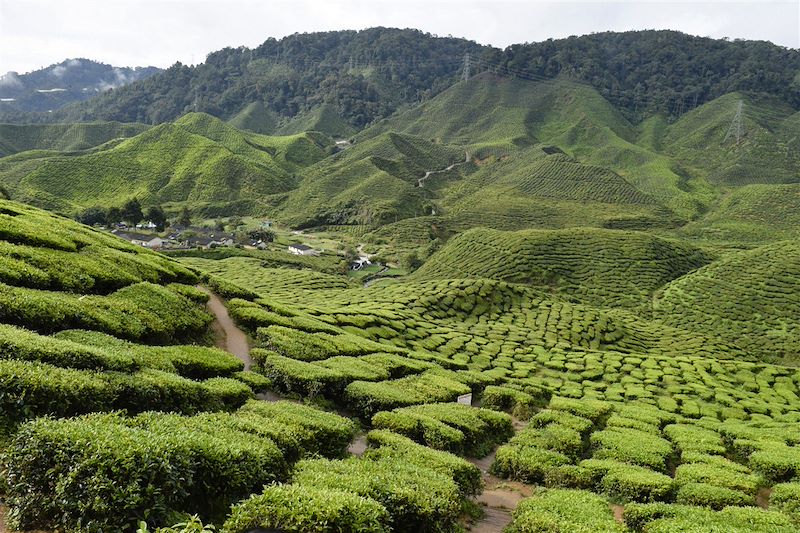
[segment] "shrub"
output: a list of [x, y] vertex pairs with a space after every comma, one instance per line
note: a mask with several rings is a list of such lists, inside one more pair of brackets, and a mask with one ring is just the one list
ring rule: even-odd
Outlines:
[[289, 533], [355, 533], [367, 531], [378, 533], [389, 532], [389, 514], [384, 506], [372, 499], [351, 492], [334, 489], [326, 489], [309, 486], [285, 485], [274, 485], [265, 488], [263, 492], [248, 499], [234, 506], [222, 529], [223, 533], [246, 533], [256, 529], [274, 529]]
[[554, 396], [551, 400], [548, 409], [555, 410], [566, 411], [575, 415], [591, 420], [596, 423], [611, 412], [613, 405], [610, 403], [598, 400], [588, 399], [576, 399]]
[[344, 355], [356, 356], [374, 352], [386, 351], [387, 347], [355, 335], [347, 334], [334, 335], [327, 333], [308, 333], [298, 330], [280, 326], [270, 326], [266, 328], [258, 328], [257, 333], [259, 339], [269, 349], [292, 358], [304, 361], [318, 361], [335, 356]]
[[517, 480], [527, 483], [541, 483], [550, 469], [571, 463], [570, 459], [561, 453], [533, 447], [522, 447], [510, 445], [498, 447], [494, 461], [491, 467], [492, 472], [499, 477]]
[[515, 417], [521, 420], [528, 420], [538, 408], [540, 408], [547, 403], [547, 399], [542, 397], [537, 397], [522, 391], [507, 387], [490, 385], [485, 388], [481, 397], [483, 407], [511, 413]]
[[550, 468], [545, 472], [544, 481], [545, 486], [550, 487], [561, 488], [594, 489], [594, 481], [591, 472], [579, 466], [569, 464]]
[[354, 381], [345, 388], [345, 398], [348, 405], [354, 412], [365, 418], [371, 418], [377, 411], [387, 411], [399, 407], [408, 406], [417, 404], [453, 401], [460, 395], [468, 393], [472, 390], [468, 386], [445, 377], [425, 372], [421, 374], [409, 376], [395, 380], [374, 383], [362, 381]]
[[94, 414], [72, 419], [55, 420], [41, 419], [23, 425], [11, 445], [6, 460], [9, 485], [8, 501], [15, 528], [56, 527], [94, 531], [120, 530], [140, 519], [148, 519], [160, 525], [174, 511], [201, 511], [205, 514], [218, 511], [262, 484], [284, 476], [286, 469], [281, 453], [272, 441], [216, 424], [210, 428], [191, 418], [153, 413], [149, 413], [133, 419], [126, 419], [116, 414]]
[[682, 452], [695, 452], [715, 454], [724, 454], [726, 450], [721, 436], [715, 431], [694, 425], [686, 424], [672, 424], [665, 427], [664, 432], [667, 437], [676, 444], [677, 448]]
[[670, 442], [653, 434], [633, 429], [615, 427], [593, 433], [590, 438], [591, 445], [595, 450], [593, 457], [597, 459], [612, 459], [622, 462], [643, 466], [662, 471], [666, 470], [666, 460], [672, 452], [672, 446]]
[[767, 511], [753, 507], [728, 507], [719, 511], [693, 506], [657, 503], [649, 504], [630, 504], [625, 506], [624, 517], [627, 525], [635, 530], [643, 530], [649, 533], [681, 533], [685, 532], [700, 533], [711, 531], [723, 531], [727, 533], [789, 533], [796, 530], [796, 527], [787, 516], [777, 512]]
[[587, 491], [564, 489], [547, 489], [538, 492], [532, 497], [522, 501], [514, 512], [512, 522], [504, 531], [508, 533], [554, 532], [587, 533], [622, 533], [626, 530], [621, 524], [617, 523], [605, 498]]
[[308, 406], [286, 401], [273, 402], [249, 401], [234, 415], [252, 414], [264, 419], [283, 425], [285, 432], [298, 428], [307, 432], [307, 437], [299, 443], [302, 448], [306, 453], [316, 453], [326, 457], [340, 457], [344, 455], [348, 446], [356, 434], [358, 428], [355, 422], [347, 418]]
[[416, 443], [408, 438], [390, 431], [380, 430], [372, 430], [367, 435], [367, 441], [370, 447], [362, 457], [372, 460], [387, 457], [401, 457], [416, 464], [421, 468], [429, 468], [446, 475], [454, 480], [465, 496], [475, 495], [481, 490], [483, 483], [480, 470], [474, 465], [467, 461], [448, 452], [438, 451]]
[[563, 454], [573, 459], [577, 459], [583, 451], [584, 445], [582, 435], [577, 431], [571, 428], [557, 423], [553, 423], [542, 428], [536, 427], [528, 427], [516, 435], [510, 442], [510, 444], [523, 447], [535, 447], [555, 451]]
[[272, 383], [276, 390], [288, 394], [298, 394], [303, 397], [310, 398], [323, 394], [335, 397], [339, 396], [347, 383], [345, 376], [337, 370], [333, 370], [316, 364], [285, 357], [271, 351], [259, 349], [251, 350], [251, 355], [263, 373]]
[[249, 387], [255, 392], [260, 393], [266, 392], [272, 388], [272, 382], [265, 376], [256, 372], [250, 371], [240, 371], [233, 374], [231, 377], [243, 383]]
[[531, 418], [529, 426], [536, 427], [544, 427], [552, 423], [556, 423], [563, 426], [571, 428], [582, 434], [586, 433], [594, 426], [591, 420], [564, 411], [547, 409], [539, 412]]
[[383, 504], [390, 514], [391, 531], [404, 532], [450, 531], [455, 529], [461, 507], [459, 491], [454, 481], [445, 475], [399, 458], [386, 458], [372, 461], [352, 458], [341, 461], [317, 460], [306, 460], [298, 463], [292, 480], [294, 484], [324, 489], [335, 489], [351, 491], [362, 496], [371, 498]]
[[676, 502], [680, 504], [693, 505], [708, 507], [715, 509], [721, 509], [728, 506], [741, 506], [752, 505], [756, 502], [754, 496], [741, 491], [727, 488], [715, 484], [690, 482], [680, 485], [676, 498]]
[[781, 482], [789, 480], [800, 475], [800, 447], [792, 447], [775, 443], [771, 443], [764, 446], [759, 450], [753, 452], [749, 457], [749, 464], [752, 469], [762, 474], [769, 480], [776, 482]]
[[742, 472], [728, 465], [732, 461], [715, 465], [700, 463], [686, 463], [677, 467], [675, 474], [675, 480], [680, 485], [688, 483], [707, 483], [726, 488], [750, 493], [754, 495], [760, 483], [758, 476]]
[[769, 501], [771, 507], [791, 515], [796, 519], [800, 518], [800, 483], [795, 482], [791, 483], [782, 483], [774, 485]]
[[[673, 491], [674, 483], [670, 477], [643, 467], [608, 461], [610, 464], [600, 482], [600, 489], [611, 497], [624, 501], [646, 502], [669, 499]], [[582, 461], [579, 466], [587, 467], [588, 461]]]
[[432, 447], [474, 457], [483, 457], [497, 444], [505, 441], [514, 434], [511, 419], [508, 415], [487, 409], [480, 409], [454, 403], [449, 404], [430, 404], [396, 409], [390, 412], [382, 412], [375, 415], [372, 420], [373, 427], [389, 429]]

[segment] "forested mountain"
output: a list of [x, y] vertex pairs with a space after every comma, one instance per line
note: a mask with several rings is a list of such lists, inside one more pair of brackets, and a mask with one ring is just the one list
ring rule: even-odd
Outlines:
[[25, 116], [23, 112], [45, 112], [58, 109], [68, 104], [88, 99], [110, 89], [117, 88], [135, 81], [145, 79], [161, 71], [158, 67], [118, 67], [82, 58], [75, 58], [21, 75], [15, 72], [8, 72], [0, 77], [0, 116], [12, 118]]
[[[177, 63], [157, 76], [107, 93], [54, 114], [24, 116], [24, 121], [64, 121], [108, 120], [153, 123], [171, 121], [188, 111], [202, 111], [227, 120], [256, 102], [286, 120], [328, 102], [350, 125], [360, 128], [395, 111], [399, 107], [431, 98], [452, 84], [462, 72], [465, 55], [469, 52], [471, 74], [487, 70], [533, 80], [559, 77], [590, 84], [634, 121], [656, 113], [677, 116], [701, 104], [732, 91], [754, 91], [775, 95], [796, 107], [800, 104], [800, 52], [764, 42], [700, 38], [673, 31], [608, 32], [536, 43], [514, 44], [503, 51], [458, 38], [437, 36], [410, 29], [371, 28], [366, 30], [295, 34], [279, 40], [270, 38], [257, 48], [227, 48], [210, 54], [204, 63], [191, 67]], [[0, 119], [21, 119], [0, 114]]]

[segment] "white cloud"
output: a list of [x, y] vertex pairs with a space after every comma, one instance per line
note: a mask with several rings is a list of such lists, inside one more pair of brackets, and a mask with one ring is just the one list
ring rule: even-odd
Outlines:
[[460, 36], [499, 46], [608, 30], [651, 29], [675, 29], [698, 35], [769, 40], [787, 47], [800, 48], [800, 3], [795, 0], [706, 1], [622, 0], [615, 1], [453, 0], [73, 0], [65, 3], [45, 0], [0, 0], [0, 70], [29, 71], [73, 57], [86, 57], [120, 66], [168, 66], [177, 60], [189, 64], [201, 62], [209, 52], [228, 46], [257, 46], [269, 37], [279, 38], [297, 32], [358, 29], [374, 26], [412, 27], [440, 35]]
[[16, 72], [8, 72], [0, 77], [0, 87], [11, 88], [18, 88], [23, 86], [22, 82], [19, 78]]

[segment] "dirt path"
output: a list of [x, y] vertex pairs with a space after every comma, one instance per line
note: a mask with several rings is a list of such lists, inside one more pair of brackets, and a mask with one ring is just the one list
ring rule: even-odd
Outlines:
[[196, 287], [209, 295], [209, 300], [207, 304], [207, 308], [215, 317], [215, 322], [211, 325], [216, 334], [216, 345], [239, 358], [245, 364], [245, 370], [249, 370], [252, 365], [252, 359], [250, 356], [250, 348], [246, 334], [242, 330], [238, 328], [229, 315], [226, 307], [220, 298], [206, 288], [201, 286]]
[[443, 169], [439, 170], [427, 171], [423, 177], [418, 179], [417, 187], [422, 187], [424, 181], [434, 174], [446, 172], [451, 170], [457, 166], [463, 164], [470, 162], [470, 157], [469, 152], [465, 152], [465, 157], [464, 161], [460, 162], [454, 163]]
[[756, 498], [756, 502], [758, 506], [764, 509], [769, 509], [769, 500], [773, 489], [770, 487], [762, 487], [758, 490]]
[[481, 519], [473, 524], [468, 531], [475, 533], [501, 533], [506, 526], [512, 521], [511, 513], [524, 498], [532, 495], [532, 488], [527, 485], [517, 482], [500, 479], [490, 474], [489, 469], [494, 461], [495, 451], [481, 459], [470, 459], [471, 463], [478, 467], [481, 471], [485, 486], [483, 492], [476, 498], [476, 502], [484, 507], [485, 514]]

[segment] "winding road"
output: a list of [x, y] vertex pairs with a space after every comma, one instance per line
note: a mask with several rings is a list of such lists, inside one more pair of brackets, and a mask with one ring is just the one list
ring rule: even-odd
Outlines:
[[464, 161], [460, 162], [454, 163], [443, 169], [439, 170], [427, 171], [423, 177], [418, 179], [417, 187], [422, 187], [424, 181], [434, 174], [446, 172], [451, 170], [457, 166], [470, 162], [470, 156], [469, 152], [465, 151], [465, 157]]

